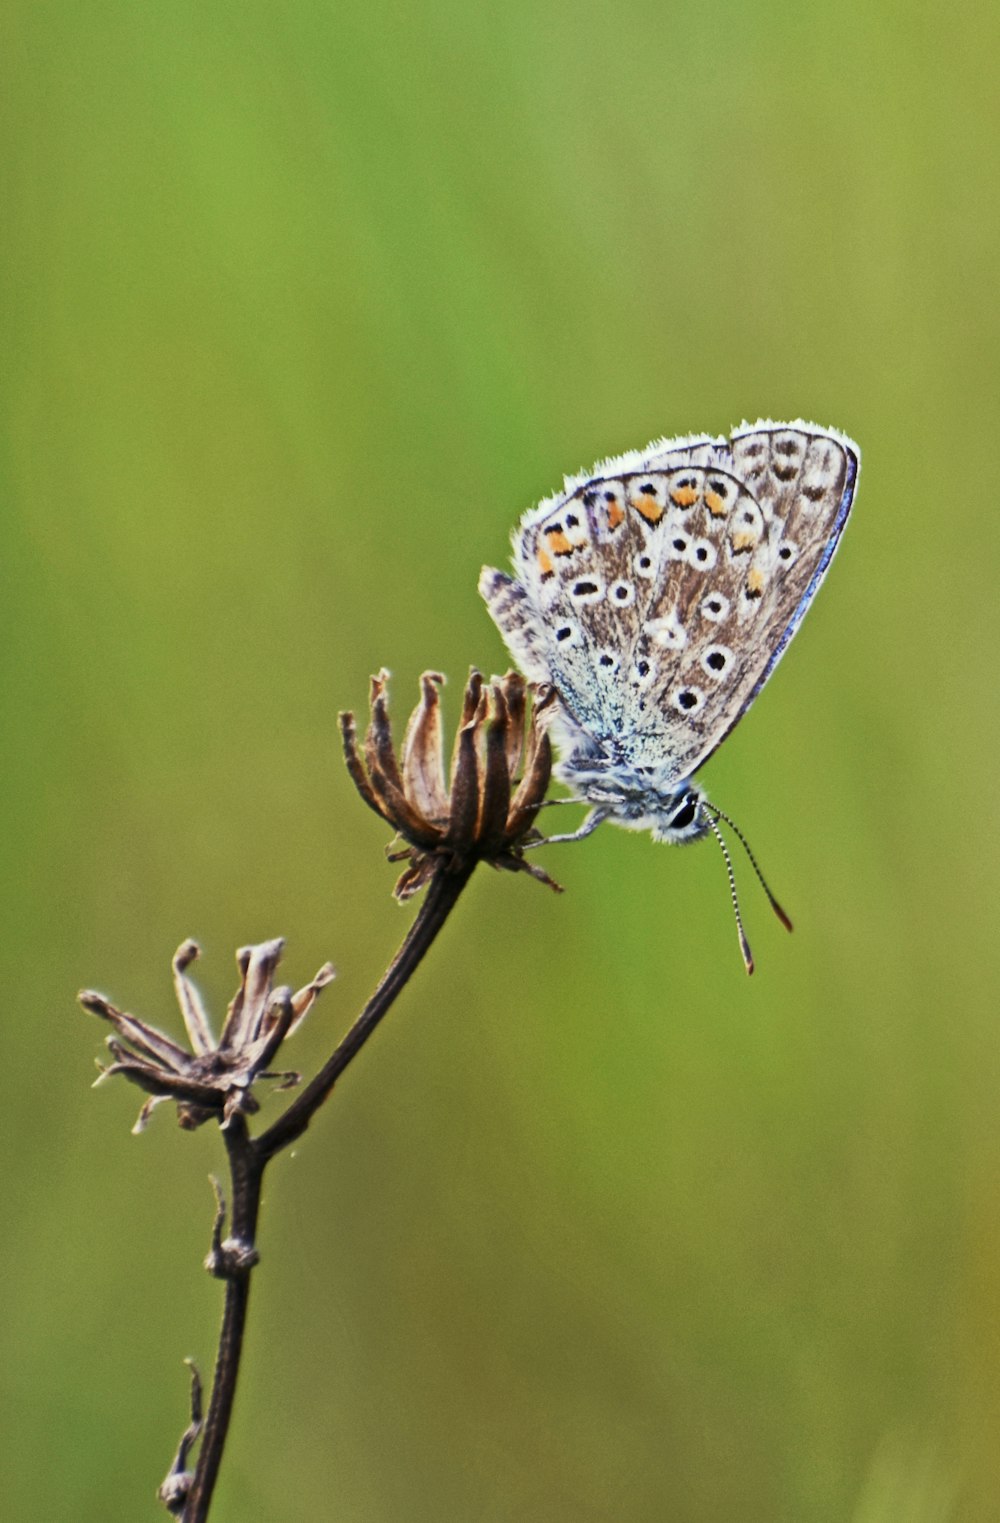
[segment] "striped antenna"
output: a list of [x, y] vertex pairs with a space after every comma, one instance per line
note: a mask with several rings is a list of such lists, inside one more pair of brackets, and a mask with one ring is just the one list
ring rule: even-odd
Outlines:
[[744, 930], [739, 904], [733, 867], [730, 854], [724, 839], [712, 814], [706, 809], [705, 813], [710, 827], [721, 849], [725, 862], [741, 951], [748, 976], [754, 972], [754, 962], [750, 946]]
[[771, 891], [751, 849], [744, 835], [732, 819], [716, 806], [705, 802], [703, 806], [716, 820], [722, 819], [733, 831], [741, 843], [774, 912], [781, 922], [790, 933], [793, 929], [793, 925], [789, 917]]

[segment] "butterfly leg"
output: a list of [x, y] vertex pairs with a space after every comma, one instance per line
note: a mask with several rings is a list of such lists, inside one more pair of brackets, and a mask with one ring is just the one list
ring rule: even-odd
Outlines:
[[[610, 813], [607, 809], [596, 807], [590, 811], [578, 829], [571, 833], [544, 837], [540, 841], [528, 843], [528, 846], [537, 846], [581, 840], [589, 836]], [[578, 802], [570, 799], [564, 802]]]

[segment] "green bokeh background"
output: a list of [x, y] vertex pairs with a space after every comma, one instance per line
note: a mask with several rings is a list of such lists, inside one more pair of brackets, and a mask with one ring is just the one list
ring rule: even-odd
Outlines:
[[234, 948], [282, 932], [294, 984], [331, 956], [341, 974], [296, 1042], [295, 1061], [314, 1069], [361, 1004], [413, 915], [391, 903], [384, 830], [354, 796], [339, 761], [335, 710], [364, 706], [368, 673], [385, 663], [400, 720], [426, 667], [448, 672], [451, 717], [468, 664], [502, 670], [505, 654], [475, 592], [481, 562], [502, 563], [515, 517], [570, 471], [665, 432], [723, 431], [746, 416], [808, 417], [852, 433], [865, 450], [857, 510], [828, 584], [775, 681], [705, 774], [715, 799], [738, 817], [798, 926], [788, 939], [739, 863], [758, 976], [743, 975], [717, 852], [672, 852], [613, 829], [544, 857], [569, 890], [560, 900], [525, 879], [480, 873], [432, 956], [305, 1140], [270, 1173], [244, 1378], [214, 1518], [349, 1523], [937, 1523], [1000, 1518], [1000, 1035], [997, 1028], [997, 389], [996, 12], [976, 5], [533, 3], [59, 3], [8, 6], [2, 30], [2, 617], [5, 903], [3, 1512], [16, 1520], [159, 1518], [153, 1493], [186, 1418], [185, 1354], [211, 1365], [220, 1293], [204, 1273], [218, 1135], [179, 1133], [164, 1110], [134, 1139], [135, 1090], [88, 1087], [103, 1033], [72, 1004], [83, 983], [173, 1027], [169, 956], [189, 933], [205, 947], [200, 982], [217, 1010], [232, 991]]

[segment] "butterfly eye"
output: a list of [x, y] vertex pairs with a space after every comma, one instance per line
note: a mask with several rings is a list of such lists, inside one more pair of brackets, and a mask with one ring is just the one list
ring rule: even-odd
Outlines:
[[687, 794], [681, 800], [680, 804], [669, 817], [668, 822], [669, 828], [676, 831], [689, 829], [694, 823], [697, 815], [699, 801], [696, 794]]

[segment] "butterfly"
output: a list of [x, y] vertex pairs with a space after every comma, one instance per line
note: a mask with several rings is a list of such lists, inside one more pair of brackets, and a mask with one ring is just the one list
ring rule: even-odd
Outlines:
[[[479, 590], [514, 660], [531, 681], [551, 687], [558, 695], [552, 731], [561, 755], [556, 774], [591, 811], [576, 832], [547, 840], [581, 839], [605, 820], [677, 844], [715, 833], [726, 852], [716, 821], [726, 819], [692, 779], [751, 705], [781, 658], [828, 570], [851, 509], [860, 469], [860, 448], [838, 431], [799, 421], [744, 424], [727, 437], [696, 436], [659, 440], [642, 449], [600, 462], [524, 515], [514, 534], [514, 577], [488, 566], [481, 574]], [[741, 945], [752, 969], [737, 906]], [[725, 854], [735, 901], [732, 866]]]

